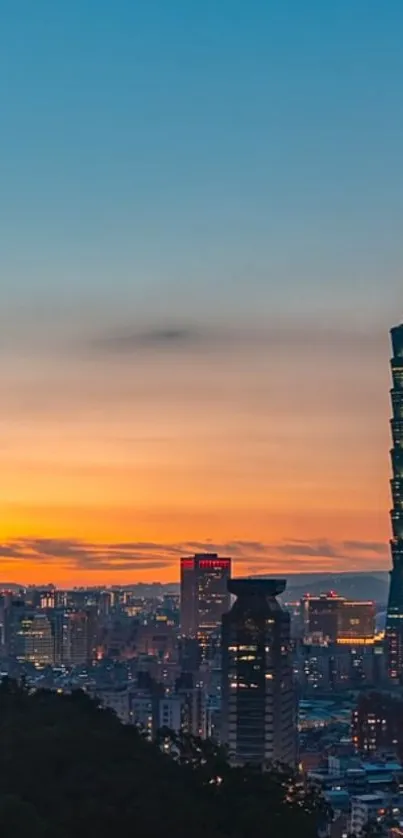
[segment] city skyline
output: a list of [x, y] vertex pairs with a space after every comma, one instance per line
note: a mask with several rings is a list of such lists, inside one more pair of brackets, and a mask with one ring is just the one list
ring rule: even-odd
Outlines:
[[233, 557], [235, 575], [389, 569], [389, 328], [403, 320], [401, 239], [403, 179], [401, 160], [403, 58], [400, 41], [403, 8], [389, 0], [377, 11], [343, 1], [326, 10], [321, 3], [233, 2], [194, 4], [180, 0], [173, 11], [161, 0], [150, 6], [122, 0], [118, 10], [99, 0], [96, 18], [76, 0], [64, 9], [24, 0], [17, 10], [8, 2], [2, 17], [1, 51], [8, 78], [0, 149], [4, 172], [0, 202], [4, 224], [0, 319], [1, 479], [0, 498], [0, 579], [5, 582], [93, 585], [178, 580], [179, 557], [205, 551]]

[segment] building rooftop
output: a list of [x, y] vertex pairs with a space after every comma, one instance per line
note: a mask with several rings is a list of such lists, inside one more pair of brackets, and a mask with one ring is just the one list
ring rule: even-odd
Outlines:
[[236, 578], [228, 581], [228, 591], [236, 596], [257, 596], [274, 597], [283, 593], [286, 587], [286, 579], [274, 579]]
[[383, 800], [383, 796], [379, 794], [362, 794], [360, 795], [353, 795], [352, 799], [363, 803], [378, 803], [378, 802]]
[[403, 323], [391, 329], [391, 333], [394, 356], [401, 358], [403, 355]]
[[330, 804], [333, 809], [345, 810], [348, 811], [350, 802], [350, 797], [348, 791], [343, 789], [339, 790], [335, 790], [327, 790], [322, 793], [326, 801]]
[[384, 762], [380, 763], [372, 762], [366, 762], [362, 764], [362, 768], [368, 773], [399, 772], [403, 770], [401, 764], [395, 761], [391, 762]]

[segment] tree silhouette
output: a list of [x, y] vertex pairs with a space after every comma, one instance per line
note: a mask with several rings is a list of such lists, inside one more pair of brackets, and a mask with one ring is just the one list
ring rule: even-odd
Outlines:
[[[88, 838], [92, 835], [124, 834], [146, 838], [173, 835], [180, 838], [243, 838], [252, 834], [256, 838], [283, 838], [286, 831], [304, 838], [314, 838], [321, 804], [313, 793], [305, 790], [291, 773], [281, 770], [258, 772], [249, 768], [233, 769], [229, 767], [223, 751], [212, 743], [163, 730], [156, 744], [148, 743], [134, 726], [123, 726], [113, 713], [102, 708], [82, 692], [64, 695], [42, 690], [33, 692], [6, 679], [0, 686], [0, 835], [5, 838], [27, 834], [32, 838]], [[170, 737], [172, 755], [165, 754], [160, 745], [166, 736]]]

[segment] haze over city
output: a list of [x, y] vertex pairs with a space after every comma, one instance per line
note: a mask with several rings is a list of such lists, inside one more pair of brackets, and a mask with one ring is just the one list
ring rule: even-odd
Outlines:
[[375, 4], [307, 2], [177, 1], [99, 3], [59, 3], [6, 0], [2, 7], [0, 60], [4, 81], [0, 143], [2, 229], [0, 395], [1, 402], [0, 575], [3, 582], [78, 585], [177, 580], [180, 555], [206, 551], [233, 556], [236, 574], [389, 569], [390, 327], [402, 321], [403, 125], [401, 25], [403, 5], [389, 0], [378, 14]]

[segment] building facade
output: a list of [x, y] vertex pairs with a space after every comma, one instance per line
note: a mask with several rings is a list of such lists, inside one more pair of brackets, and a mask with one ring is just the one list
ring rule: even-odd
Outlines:
[[306, 642], [321, 643], [361, 643], [374, 642], [375, 632], [375, 621], [376, 611], [374, 602], [363, 600], [349, 600], [332, 592], [315, 596], [306, 595], [301, 602], [301, 611], [303, 623], [303, 636]]
[[389, 693], [380, 691], [361, 695], [358, 700], [357, 706], [352, 715], [352, 733], [355, 749], [360, 753], [367, 755], [379, 751], [390, 750], [395, 752], [402, 753], [403, 745], [403, 698]]
[[222, 615], [228, 610], [230, 599], [227, 584], [231, 574], [231, 558], [221, 558], [216, 554], [197, 554], [192, 557], [185, 557], [181, 559], [181, 598], [180, 613], [181, 633], [182, 637], [197, 638], [202, 646], [208, 643], [211, 637], [216, 633], [220, 631]]
[[33, 664], [38, 667], [51, 666], [54, 662], [54, 643], [51, 624], [50, 621], [45, 613], [38, 613], [27, 610], [21, 616], [18, 626], [15, 627], [15, 657], [21, 662], [28, 662]]
[[285, 590], [285, 581], [272, 579], [259, 580], [251, 579], [236, 579], [229, 582], [229, 591], [237, 597], [229, 613], [223, 616], [222, 625], [222, 722], [221, 741], [228, 747], [230, 760], [234, 765], [251, 764], [262, 766], [274, 762], [295, 766], [297, 755], [296, 698], [293, 676], [290, 647], [290, 615], [280, 607], [276, 597]]
[[341, 604], [339, 612], [338, 628], [337, 639], [338, 643], [360, 643], [373, 642], [375, 634], [375, 626], [376, 610], [374, 601], [356, 600], [349, 600], [345, 599]]
[[315, 596], [306, 595], [301, 602], [301, 611], [303, 622], [303, 633], [305, 638], [315, 638], [320, 639], [325, 642], [335, 642], [337, 638], [340, 604], [344, 599], [333, 592], [328, 593]]
[[361, 835], [364, 831], [366, 826], [370, 823], [379, 823], [385, 814], [385, 796], [381, 794], [361, 794], [363, 795], [352, 796], [351, 802], [350, 831], [352, 835], [357, 836]]
[[299, 686], [302, 695], [309, 695], [354, 689], [358, 689], [364, 686], [371, 687], [381, 687], [385, 682], [384, 643], [381, 641], [370, 644], [355, 643], [351, 641], [347, 643], [338, 643], [319, 645], [300, 644], [294, 659], [294, 663], [297, 669]]
[[392, 418], [391, 422], [392, 444], [391, 456], [392, 470], [391, 488], [392, 500], [391, 520], [392, 526], [391, 550], [392, 556], [392, 569], [390, 577], [390, 587], [385, 634], [389, 677], [393, 683], [403, 683], [403, 323], [391, 331], [392, 347], [393, 353], [391, 361], [392, 381], [391, 399], [392, 403]]

